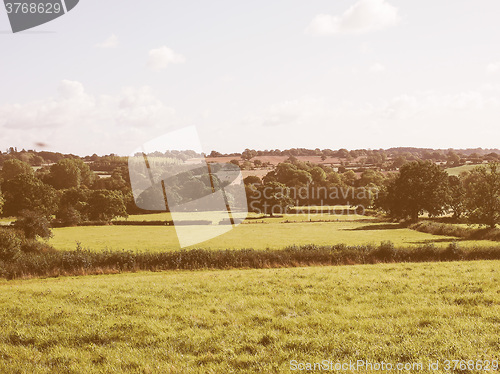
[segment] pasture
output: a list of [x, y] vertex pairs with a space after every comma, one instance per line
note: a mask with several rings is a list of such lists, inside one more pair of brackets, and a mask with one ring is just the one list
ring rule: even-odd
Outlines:
[[[345, 206], [341, 206], [333, 207], [304, 207], [292, 208], [291, 214], [285, 214], [273, 217], [265, 216], [254, 213], [248, 213], [248, 217], [249, 221], [256, 220], [268, 222], [322, 221], [329, 221], [333, 222], [350, 220], [371, 219], [369, 216], [354, 214], [354, 210]], [[176, 220], [182, 221], [205, 220], [211, 221], [213, 224], [217, 224], [222, 220], [227, 218], [227, 212], [211, 211], [205, 212], [175, 212]], [[118, 217], [113, 221], [168, 221], [172, 220], [172, 213], [161, 213], [130, 215], [128, 218]], [[243, 214], [236, 212], [236, 216]], [[295, 214], [295, 210], [300, 212]]]
[[[333, 222], [310, 222], [306, 221], [307, 214], [287, 215], [281, 218], [269, 218], [253, 221], [249, 221], [222, 235], [192, 247], [210, 249], [240, 249], [245, 248], [264, 249], [268, 248], [277, 249], [293, 245], [305, 245], [309, 244], [324, 245], [344, 244], [349, 245], [379, 244], [384, 241], [391, 241], [397, 246], [409, 246], [433, 243], [437, 246], [446, 246], [455, 241], [459, 241], [461, 246], [487, 246], [496, 245], [496, 242], [484, 240], [475, 241], [471, 240], [463, 240], [453, 237], [434, 235], [400, 227], [396, 224], [378, 222], [373, 219], [365, 217], [357, 220], [341, 220]], [[53, 230], [54, 236], [49, 242], [57, 249], [64, 250], [75, 250], [78, 241], [82, 247], [93, 251], [112, 250], [124, 250], [158, 252], [178, 250], [179, 246], [174, 226], [91, 226], [89, 227], [79, 227], [57, 228]], [[210, 226], [192, 226], [193, 231], [210, 229]], [[286, 223], [287, 220], [298, 222]]]
[[290, 372], [290, 361], [317, 362], [327, 359], [335, 362], [364, 361], [399, 363], [423, 363], [425, 373], [429, 361], [441, 360], [441, 369], [432, 373], [444, 373], [442, 360], [498, 360], [500, 349], [500, 276], [498, 261], [479, 261], [475, 262], [381, 264], [373, 265], [279, 269], [143, 273], [0, 282], [0, 321], [2, 328], [0, 339], [0, 373], [109, 373], [171, 373]]
[[450, 175], [458, 176], [463, 172], [465, 172], [470, 171], [481, 165], [477, 165], [469, 164], [468, 165], [464, 165], [457, 167], [450, 168], [446, 169], [446, 172]]

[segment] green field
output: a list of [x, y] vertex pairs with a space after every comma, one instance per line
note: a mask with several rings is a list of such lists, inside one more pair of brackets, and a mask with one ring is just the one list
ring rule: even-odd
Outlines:
[[356, 361], [422, 363], [438, 360], [490, 360], [500, 358], [500, 274], [498, 261], [398, 264], [280, 269], [145, 273], [16, 281], [0, 281], [0, 322], [0, 373], [175, 373], [290, 372], [290, 360], [317, 362], [327, 359], [336, 362]]
[[[277, 249], [293, 245], [304, 245], [309, 244], [324, 245], [345, 244], [350, 245], [379, 244], [383, 241], [391, 241], [397, 246], [421, 245], [427, 243], [433, 243], [437, 246], [446, 246], [455, 241], [459, 241], [461, 246], [491, 246], [497, 243], [485, 240], [478, 241], [462, 240], [452, 237], [428, 234], [405, 228], [399, 228], [397, 224], [380, 223], [372, 219], [367, 218], [363, 220], [331, 222], [314, 222], [282, 223], [285, 218], [268, 219], [240, 225], [230, 232], [194, 246], [198, 248], [215, 249], [238, 249], [245, 248], [264, 249], [268, 248]], [[108, 250], [124, 250], [158, 252], [175, 250], [180, 249], [174, 226], [92, 226], [90, 227], [79, 227], [57, 228], [53, 230], [54, 236], [49, 242], [57, 249], [64, 250], [75, 250], [78, 241], [85, 248], [97, 251]], [[192, 226], [193, 230], [207, 230], [211, 226]], [[306, 215], [293, 215], [305, 220]]]
[[[371, 218], [368, 216], [353, 214], [347, 214], [347, 211], [351, 212], [348, 207], [342, 206], [336, 207], [339, 211], [334, 214], [328, 213], [328, 210], [323, 211], [323, 213], [308, 213], [309, 209], [319, 211], [321, 207], [298, 208], [303, 211], [297, 214], [293, 213], [272, 217], [267, 216], [263, 219], [267, 222], [300, 221], [330, 221], [334, 222], [339, 221], [353, 220]], [[176, 219], [181, 221], [202, 220], [212, 221], [213, 224], [217, 224], [222, 220], [227, 218], [227, 212], [182, 212], [176, 214]], [[121, 217], [116, 218], [115, 221], [171, 221], [172, 217], [171, 213], [155, 213], [151, 214], [147, 214], [131, 215], [127, 218]], [[259, 214], [252, 213], [248, 213], [248, 217], [250, 221], [254, 220], [263, 216]], [[342, 209], [345, 209], [345, 214], [340, 213]], [[333, 209], [333, 207], [328, 208], [324, 207], [322, 209]]]
[[463, 172], [470, 171], [476, 167], [477, 167], [481, 165], [462, 165], [462, 166], [450, 168], [446, 169], [446, 173], [447, 171], [449, 175], [453, 175], [457, 176], [459, 175]]
[[14, 217], [0, 217], [0, 226], [7, 226], [9, 225], [17, 219]]

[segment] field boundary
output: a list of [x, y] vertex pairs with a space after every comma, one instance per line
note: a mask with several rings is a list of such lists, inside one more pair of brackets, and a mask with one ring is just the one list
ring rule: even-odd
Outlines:
[[423, 221], [410, 225], [408, 228], [421, 232], [435, 235], [450, 236], [471, 240], [483, 240], [500, 241], [500, 229], [496, 228], [476, 228], [459, 226], [455, 224], [444, 223], [429, 221]]
[[283, 249], [267, 250], [244, 249], [238, 250], [217, 250], [197, 249], [158, 253], [136, 253], [129, 251], [107, 251], [98, 253], [85, 249], [78, 249], [74, 251], [52, 251], [44, 253], [20, 253], [10, 260], [0, 260], [0, 277], [7, 279], [42, 277], [51, 277], [113, 273], [129, 271], [197, 270], [208, 269], [263, 268], [273, 268], [307, 266], [323, 266], [386, 263], [413, 262], [463, 261], [478, 260], [500, 260], [500, 246], [461, 248], [458, 243], [451, 243], [448, 247], [438, 248], [431, 244], [415, 247], [397, 248], [390, 242], [384, 242], [379, 245], [351, 246], [344, 245], [324, 246], [308, 245], [287, 247]]

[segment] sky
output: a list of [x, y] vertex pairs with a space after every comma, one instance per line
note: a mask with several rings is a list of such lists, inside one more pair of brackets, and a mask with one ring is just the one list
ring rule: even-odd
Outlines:
[[0, 8], [0, 151], [10, 147], [80, 154], [128, 154], [151, 140], [182, 128], [196, 126], [204, 151], [239, 152], [245, 149], [327, 148], [372, 149], [406, 146], [437, 148], [500, 148], [500, 22], [500, 2], [493, 0], [464, 1], [356, 0], [182, 1], [81, 0], [72, 11], [51, 22], [17, 34], [12, 34], [5, 9]]

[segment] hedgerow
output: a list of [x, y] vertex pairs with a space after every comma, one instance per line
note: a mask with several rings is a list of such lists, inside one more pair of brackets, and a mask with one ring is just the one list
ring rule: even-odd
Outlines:
[[50, 277], [68, 275], [80, 275], [110, 273], [129, 271], [194, 270], [207, 269], [266, 268], [330, 265], [369, 264], [384, 262], [417, 262], [479, 260], [500, 260], [500, 247], [472, 247], [462, 248], [456, 243], [452, 243], [447, 247], [437, 247], [431, 244], [415, 247], [397, 248], [390, 242], [384, 242], [377, 246], [370, 245], [358, 246], [337, 245], [329, 246], [318, 246], [314, 245], [292, 246], [280, 249], [257, 250], [253, 249], [227, 250], [194, 249], [171, 252], [156, 253], [124, 251], [113, 251], [95, 252], [85, 249], [78, 248], [72, 251], [18, 252], [12, 257], [7, 256], [0, 259], [0, 277], [8, 279], [36, 277]]

